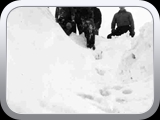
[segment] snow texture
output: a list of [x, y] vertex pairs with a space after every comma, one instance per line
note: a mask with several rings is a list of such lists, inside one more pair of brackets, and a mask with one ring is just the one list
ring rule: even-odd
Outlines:
[[130, 38], [129, 33], [127, 33], [119, 37], [114, 37], [111, 39], [104, 38], [96, 35], [96, 43], [95, 41], [96, 50], [93, 50], [86, 48], [86, 40], [83, 34], [81, 35], [77, 35], [73, 33], [69, 36], [64, 33], [60, 26], [56, 23], [54, 18], [48, 9], [44, 7], [21, 7], [13, 10], [8, 17], [7, 26], [7, 103], [10, 109], [15, 112], [21, 114], [41, 114], [45, 113], [56, 114], [93, 114], [97, 113], [104, 114], [112, 114], [116, 113], [125, 114], [140, 114], [148, 111], [152, 107], [154, 95], [153, 76], [153, 23], [146, 23], [140, 30], [140, 34], [134, 38]]

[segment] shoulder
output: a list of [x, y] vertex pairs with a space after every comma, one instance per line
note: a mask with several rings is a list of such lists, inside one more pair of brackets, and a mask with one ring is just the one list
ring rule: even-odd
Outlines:
[[126, 14], [130, 16], [132, 16], [132, 13], [128, 11], [126, 11]]
[[94, 10], [94, 12], [100, 14], [101, 13], [100, 9], [95, 7]]
[[95, 8], [96, 11], [100, 11], [100, 9], [96, 7]]
[[119, 14], [119, 12], [118, 12], [114, 14], [114, 17], [117, 17]]

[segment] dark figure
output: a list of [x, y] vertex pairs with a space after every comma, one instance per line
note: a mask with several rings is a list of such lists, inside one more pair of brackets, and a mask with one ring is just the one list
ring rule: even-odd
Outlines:
[[82, 22], [81, 17], [81, 9], [82, 11], [83, 7], [77, 7], [75, 8], [76, 10], [76, 14], [75, 19], [77, 26], [78, 32], [79, 30], [79, 35], [82, 34], [83, 30]]
[[100, 9], [96, 7], [94, 7], [94, 16], [95, 30], [95, 34], [98, 35], [99, 34], [99, 30], [101, 26], [102, 19], [102, 15]]
[[87, 42], [87, 46], [88, 48], [92, 48], [94, 51], [95, 47], [94, 45], [95, 43], [95, 32], [94, 21], [90, 20], [87, 20], [83, 21], [83, 29]]
[[69, 35], [73, 32], [76, 33], [76, 28], [75, 17], [75, 13], [74, 8], [70, 7], [56, 7], [55, 18], [57, 23], [58, 22], [59, 24], [65, 32], [68, 36]]
[[84, 32], [85, 36], [87, 40], [87, 46], [88, 48], [92, 48], [94, 51], [95, 47], [94, 45], [95, 43], [95, 31], [94, 16], [94, 8], [92, 7], [80, 7], [76, 8], [76, 19], [77, 27], [80, 35], [81, 34]]
[[[118, 7], [121, 9], [114, 15], [111, 25], [111, 30], [112, 28], [111, 34], [110, 34], [106, 37], [109, 39], [113, 36], [119, 36], [127, 32], [128, 31], [130, 32], [130, 36], [133, 37], [134, 37], [135, 34], [134, 29], [134, 21], [131, 13], [127, 11], [126, 11], [124, 7]], [[115, 25], [117, 25], [117, 27], [115, 30]]]
[[82, 20], [83, 21], [91, 19], [95, 19], [94, 18], [93, 8], [89, 7], [77, 7], [76, 10], [76, 20], [75, 18], [77, 26], [79, 33], [80, 34], [82, 34], [83, 30]]

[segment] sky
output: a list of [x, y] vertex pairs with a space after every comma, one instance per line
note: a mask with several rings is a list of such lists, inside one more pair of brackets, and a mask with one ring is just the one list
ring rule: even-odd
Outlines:
[[[127, 11], [131, 12], [134, 20], [135, 28], [135, 34], [136, 32], [135, 36], [137, 36], [139, 34], [139, 30], [145, 23], [149, 22], [153, 22], [152, 16], [150, 12], [146, 9], [141, 7], [125, 7]], [[101, 27], [99, 31], [99, 35], [105, 37], [111, 32], [111, 24], [114, 14], [119, 11], [119, 7], [97, 7], [100, 8], [102, 15], [102, 22]], [[55, 7], [50, 7], [50, 10], [54, 17], [55, 13]]]

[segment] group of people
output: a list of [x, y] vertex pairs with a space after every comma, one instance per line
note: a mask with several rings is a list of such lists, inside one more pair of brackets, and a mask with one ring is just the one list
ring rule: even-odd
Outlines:
[[56, 7], [55, 18], [56, 18], [56, 22], [58, 22], [63, 29], [67, 35], [69, 35], [73, 32], [76, 33], [76, 28], [78, 29], [79, 33], [80, 34], [84, 33], [85, 36], [87, 41], [87, 47], [90, 48], [95, 49], [95, 35], [98, 35], [98, 32], [101, 25], [101, 11], [96, 7]]
[[[55, 18], [57, 23], [59, 23], [59, 24], [67, 35], [69, 35], [73, 32], [76, 33], [76, 28], [78, 29], [79, 33], [80, 34], [84, 33], [85, 36], [87, 41], [87, 47], [93, 49], [94, 51], [95, 47], [95, 35], [97, 35], [99, 34], [99, 30], [101, 26], [102, 20], [102, 15], [100, 9], [96, 7], [56, 7]], [[123, 34], [127, 32], [128, 31], [130, 32], [130, 36], [133, 37], [134, 37], [135, 34], [134, 29], [134, 21], [131, 13], [127, 11], [126, 10], [124, 7], [119, 7], [120, 9], [114, 16], [111, 25], [111, 33], [106, 37], [111, 40], [112, 36], [118, 36]]]

